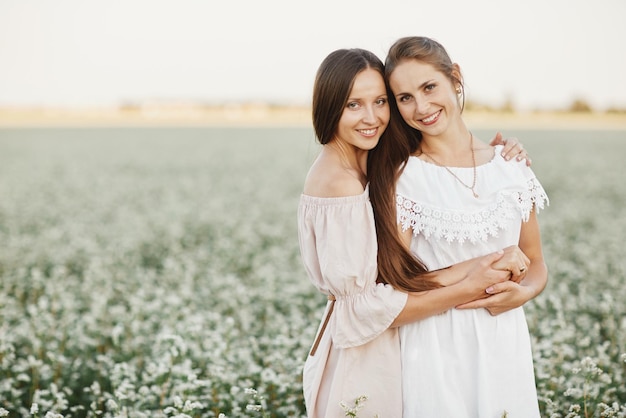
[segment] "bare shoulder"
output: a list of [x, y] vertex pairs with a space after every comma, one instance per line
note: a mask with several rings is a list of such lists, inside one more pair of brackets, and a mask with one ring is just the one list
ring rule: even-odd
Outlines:
[[473, 148], [476, 158], [476, 164], [479, 165], [485, 164], [493, 159], [495, 151], [495, 147], [475, 137], [474, 139]]
[[473, 144], [473, 148], [475, 152], [483, 152], [488, 150], [492, 150], [496, 147], [494, 146], [493, 146], [481, 139], [475, 136], [474, 135]]
[[342, 167], [322, 158], [318, 158], [314, 163], [308, 173], [305, 181], [303, 193], [310, 196], [327, 198], [359, 195], [364, 192], [364, 188], [360, 181], [354, 177], [346, 170]]

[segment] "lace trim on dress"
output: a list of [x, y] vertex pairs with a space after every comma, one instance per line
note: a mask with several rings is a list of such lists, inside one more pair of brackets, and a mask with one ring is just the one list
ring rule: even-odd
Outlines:
[[527, 190], [522, 192], [510, 191], [503, 191], [498, 194], [494, 203], [478, 211], [470, 212], [446, 210], [416, 202], [401, 195], [396, 195], [396, 205], [398, 216], [398, 221], [402, 226], [402, 230], [412, 229], [414, 235], [422, 234], [428, 239], [432, 237], [450, 242], [456, 241], [463, 243], [468, 240], [473, 243], [480, 241], [486, 241], [490, 236], [494, 237], [498, 236], [498, 231], [506, 229], [509, 221], [521, 215], [523, 221], [527, 221], [534, 206], [538, 214], [549, 202], [546, 192], [535, 177], [527, 182]]

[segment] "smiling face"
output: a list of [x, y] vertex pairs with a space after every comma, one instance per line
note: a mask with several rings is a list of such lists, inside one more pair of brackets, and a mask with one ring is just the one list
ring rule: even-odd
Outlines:
[[408, 125], [421, 131], [426, 135], [437, 135], [443, 133], [450, 125], [459, 121], [461, 113], [461, 107], [453, 80], [430, 64], [416, 59], [406, 59], [397, 64], [389, 76], [389, 83], [394, 95], [399, 110], [403, 118]]
[[390, 119], [390, 111], [387, 94], [383, 77], [381, 73], [371, 68], [367, 68], [356, 75], [352, 88], [338, 124], [334, 140], [341, 144], [362, 150], [370, 150], [376, 146]]

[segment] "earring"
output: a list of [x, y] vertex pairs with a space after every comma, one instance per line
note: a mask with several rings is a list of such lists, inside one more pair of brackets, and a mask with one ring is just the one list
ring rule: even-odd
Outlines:
[[460, 87], [456, 87], [458, 88], [456, 90], [457, 94], [461, 94], [462, 90]]

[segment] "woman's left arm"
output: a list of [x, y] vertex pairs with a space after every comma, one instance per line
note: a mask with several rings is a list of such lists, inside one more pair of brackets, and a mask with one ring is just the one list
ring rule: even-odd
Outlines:
[[532, 210], [527, 222], [522, 223], [519, 246], [529, 259], [530, 264], [525, 272], [525, 276], [518, 282], [511, 280], [493, 285], [486, 291], [492, 296], [465, 304], [457, 306], [458, 309], [465, 309], [486, 308], [493, 316], [521, 306], [538, 295], [547, 287], [548, 271], [544, 260], [541, 243], [540, 230], [535, 210]]

